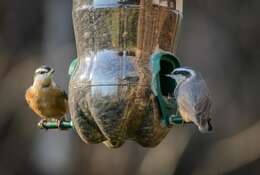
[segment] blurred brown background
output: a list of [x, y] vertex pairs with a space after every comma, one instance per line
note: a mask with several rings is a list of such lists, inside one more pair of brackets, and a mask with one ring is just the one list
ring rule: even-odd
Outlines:
[[260, 174], [260, 117], [260, 92], [260, 51], [259, 47], [260, 35], [260, 0], [184, 0], [184, 18], [178, 51], [177, 55], [181, 58], [182, 63], [200, 71], [204, 76], [212, 92], [213, 100], [213, 117], [214, 133], [210, 135], [202, 135], [192, 126], [181, 128], [174, 128], [164, 141], [157, 147], [153, 149], [145, 149], [132, 142], [127, 143], [119, 149], [111, 150], [102, 145], [85, 145], [75, 132], [40, 131], [36, 126], [38, 119], [27, 106], [24, 99], [25, 90], [31, 85], [33, 72], [40, 64], [48, 64], [56, 69], [56, 82], [66, 89], [69, 79], [67, 72], [69, 62], [76, 56], [71, 16], [71, 0], [0, 0], [0, 95], [1, 99], [0, 108], [0, 175], [21, 175], [25, 174], [50, 175], [92, 174], [121, 175], [135, 174], [146, 175], [187, 175], [192, 174], [197, 175], [204, 174], [208, 175], [221, 174], [241, 175], [248, 174]]

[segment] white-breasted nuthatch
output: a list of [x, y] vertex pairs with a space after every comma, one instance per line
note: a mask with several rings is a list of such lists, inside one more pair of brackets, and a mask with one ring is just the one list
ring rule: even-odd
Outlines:
[[59, 122], [58, 125], [62, 124], [61, 123], [61, 120], [67, 112], [68, 110], [67, 94], [60, 88], [57, 86], [53, 79], [53, 77], [54, 69], [51, 68], [47, 66], [44, 65], [35, 70], [34, 79], [33, 85], [26, 91], [25, 97], [28, 104], [33, 111], [42, 118], [41, 122], [39, 124], [40, 127], [43, 127], [44, 122], [49, 119], [55, 119]]
[[212, 131], [212, 127], [210, 123], [211, 117], [210, 119], [211, 101], [209, 90], [204, 80], [200, 74], [189, 68], [182, 68], [177, 68], [168, 76], [172, 78], [176, 81], [177, 85], [174, 93], [177, 103], [178, 111], [186, 123], [187, 122], [192, 122], [197, 125], [200, 131], [204, 133], [207, 132]]

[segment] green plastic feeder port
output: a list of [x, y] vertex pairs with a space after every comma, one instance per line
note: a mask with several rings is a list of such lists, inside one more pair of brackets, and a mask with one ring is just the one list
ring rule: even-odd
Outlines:
[[180, 67], [180, 63], [177, 57], [171, 53], [159, 51], [154, 53], [151, 57], [151, 63], [152, 77], [151, 88], [154, 94], [157, 98], [161, 113], [162, 113], [162, 121], [165, 126], [169, 126], [173, 124], [179, 125], [184, 123], [183, 119], [179, 116], [175, 114], [177, 114], [177, 105], [174, 96], [174, 92], [176, 85], [176, 81], [166, 75], [170, 74], [174, 69]]
[[77, 58], [73, 58], [73, 59], [70, 64], [68, 72], [68, 73], [71, 77], [75, 72], [78, 65], [78, 59]]

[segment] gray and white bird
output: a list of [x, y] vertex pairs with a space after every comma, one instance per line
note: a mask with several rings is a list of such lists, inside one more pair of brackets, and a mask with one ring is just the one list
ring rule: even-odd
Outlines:
[[211, 102], [210, 93], [205, 81], [200, 74], [189, 68], [185, 67], [181, 68], [177, 68], [168, 76], [172, 78], [176, 81], [177, 85], [175, 89], [174, 93], [177, 103], [178, 111], [186, 123], [187, 122], [192, 122], [198, 126], [199, 130], [203, 133], [209, 132], [213, 129], [210, 123], [211, 117], [210, 119]]

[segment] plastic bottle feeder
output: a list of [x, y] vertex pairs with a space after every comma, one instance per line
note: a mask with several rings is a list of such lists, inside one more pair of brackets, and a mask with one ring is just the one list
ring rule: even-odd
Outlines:
[[[168, 96], [174, 92], [176, 82], [164, 75], [171, 73], [176, 68], [180, 66], [178, 59], [174, 56], [182, 17], [182, 0], [73, 0], [73, 18], [77, 50], [78, 58], [72, 62], [70, 69], [71, 78], [69, 85], [69, 105], [71, 118], [72, 122], [64, 122], [64, 128], [74, 127], [76, 131], [84, 142], [97, 144], [103, 142], [107, 147], [116, 148], [120, 146], [127, 140], [133, 140], [145, 147], [154, 147], [160, 143], [168, 133], [171, 127], [175, 124], [183, 124], [182, 118], [176, 115], [177, 109], [175, 99]], [[56, 127], [49, 125], [49, 129]]]

